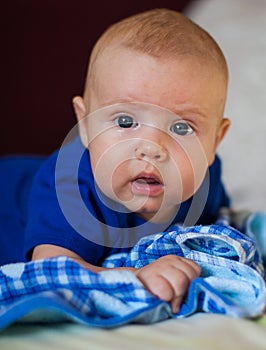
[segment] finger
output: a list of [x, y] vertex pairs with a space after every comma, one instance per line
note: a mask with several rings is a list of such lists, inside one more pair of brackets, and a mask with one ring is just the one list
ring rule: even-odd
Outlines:
[[200, 272], [200, 267], [193, 261], [185, 258], [172, 255], [168, 255], [159, 259], [155, 262], [135, 272], [136, 275], [150, 292], [161, 299], [171, 303], [172, 310], [176, 313], [179, 309], [183, 299], [186, 294], [190, 284], [193, 279], [199, 276]]
[[[191, 281], [185, 272], [181, 270], [174, 267], [172, 267], [165, 271], [164, 276], [160, 276], [162, 281], [164, 282], [164, 288], [159, 290], [157, 286], [157, 288], [154, 292], [157, 296], [166, 301], [170, 302], [172, 311], [174, 313], [178, 313], [180, 307], [189, 288]], [[169, 289], [166, 289], [166, 285], [167, 287]]]
[[168, 299], [168, 301], [171, 301], [171, 306], [173, 313], [177, 313], [179, 310], [184, 297], [187, 293], [190, 284], [192, 280], [200, 275], [200, 268], [198, 264], [191, 260], [184, 258], [178, 257], [171, 258], [171, 264], [168, 264], [167, 268], [163, 272], [163, 277], [168, 281], [172, 288], [173, 296], [171, 300]]
[[200, 266], [195, 262], [193, 260], [182, 257], [177, 257], [176, 255], [175, 259], [172, 259], [171, 262], [171, 266], [183, 271], [188, 277], [190, 281], [194, 279], [195, 278], [200, 276], [201, 270]]
[[171, 300], [182, 297], [185, 295], [189, 287], [191, 280], [192, 273], [191, 272], [187, 272], [188, 268], [187, 268], [182, 265], [177, 268], [174, 266], [168, 267], [168, 269], [164, 271], [163, 276], [164, 279], [168, 281], [168, 282], [171, 286], [173, 291], [173, 296]]
[[151, 293], [159, 298], [168, 302], [169, 302], [175, 298], [175, 291], [173, 287], [171, 281], [163, 275], [157, 274], [155, 275], [147, 275], [149, 276], [141, 275], [143, 276], [138, 276], [146, 289], [148, 289]]
[[195, 277], [193, 278], [198, 277], [199, 277], [201, 272], [201, 267], [194, 261], [190, 259], [181, 257], [182, 261], [183, 260], [192, 267], [193, 271], [194, 269]]
[[186, 273], [180, 269], [172, 265], [166, 265], [163, 269], [159, 268], [154, 271], [146, 269], [142, 270], [137, 273], [137, 277], [140, 279], [144, 286], [146, 288], [153, 294], [163, 300], [170, 302], [177, 298], [182, 298], [186, 293], [190, 283], [190, 280]]
[[139, 277], [146, 287], [154, 294], [163, 300], [170, 301], [176, 298], [183, 297], [186, 293], [190, 283], [193, 279], [199, 276], [200, 272], [200, 267], [194, 262], [185, 258], [172, 255], [168, 255], [159, 259], [155, 262], [143, 268], [137, 272], [137, 277]]
[[170, 267], [164, 271], [164, 274], [156, 275], [151, 278], [145, 278], [144, 286], [153, 294], [159, 298], [168, 302], [171, 304], [171, 308], [173, 313], [177, 313], [179, 310], [184, 297], [187, 293], [190, 284], [190, 280], [186, 274], [181, 270], [177, 269], [174, 267]]
[[185, 296], [178, 296], [180, 297], [175, 297], [171, 302], [171, 306], [172, 312], [176, 314], [177, 313], [179, 312], [181, 304], [182, 304], [184, 297]]

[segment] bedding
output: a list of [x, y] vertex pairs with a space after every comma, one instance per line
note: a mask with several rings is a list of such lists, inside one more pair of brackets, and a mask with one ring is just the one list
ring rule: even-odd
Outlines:
[[94, 327], [111, 328], [130, 323], [152, 323], [172, 318], [186, 317], [197, 312], [205, 312], [229, 315], [235, 317], [257, 317], [263, 314], [266, 303], [265, 275], [261, 257], [266, 255], [263, 246], [257, 247], [266, 231], [266, 213], [255, 213], [236, 221], [245, 221], [245, 235], [229, 225], [229, 218], [238, 216], [225, 209], [215, 225], [185, 227], [181, 225], [174, 225], [166, 232], [144, 237], [127, 253], [113, 255], [106, 259], [103, 265], [110, 268], [123, 266], [140, 268], [167, 254], [174, 254], [194, 260], [201, 266], [201, 276], [192, 282], [178, 314], [173, 314], [169, 304], [151, 295], [133, 273], [125, 270], [106, 270], [99, 273], [93, 273], [67, 257], [57, 257], [24, 263], [9, 264], [0, 266], [0, 330], [17, 321], [24, 322], [55, 322], [70, 320]]
[[265, 346], [266, 326], [264, 318], [259, 321], [242, 319], [236, 319], [222, 315], [201, 313], [182, 319], [173, 319], [151, 325], [142, 325], [132, 324], [110, 330], [104, 329], [92, 328], [74, 323], [63, 323], [46, 326], [37, 324], [24, 326], [20, 325], [15, 325], [2, 332], [0, 338], [0, 346], [1, 350], [13, 350], [17, 349], [22, 350], [96, 350], [124, 349], [133, 350], [137, 349], [154, 350], [170, 350], [168, 349], [195, 350], [265, 350]]

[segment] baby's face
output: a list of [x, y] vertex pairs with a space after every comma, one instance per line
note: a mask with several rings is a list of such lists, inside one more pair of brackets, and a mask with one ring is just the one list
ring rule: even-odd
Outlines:
[[185, 57], [178, 61], [157, 59], [125, 49], [118, 49], [109, 53], [108, 57], [100, 57], [97, 63], [94, 85], [89, 100], [85, 101], [86, 111], [90, 113], [89, 117], [80, 116], [83, 141], [89, 149], [92, 167], [97, 184], [104, 194], [125, 206], [128, 210], [136, 212], [144, 218], [160, 222], [170, 220], [176, 212], [180, 203], [192, 196], [201, 184], [208, 167], [213, 161], [216, 149], [227, 128], [227, 121], [221, 119], [226, 89], [214, 69], [204, 67]]

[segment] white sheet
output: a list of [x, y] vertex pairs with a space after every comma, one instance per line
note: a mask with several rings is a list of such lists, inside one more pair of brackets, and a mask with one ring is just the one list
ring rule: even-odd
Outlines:
[[194, 350], [266, 350], [266, 321], [265, 326], [257, 324], [253, 321], [241, 319], [235, 319], [217, 315], [209, 314], [198, 314], [188, 318], [176, 320], [171, 320], [147, 326], [137, 325], [130, 325], [112, 330], [106, 330], [94, 329], [83, 326], [72, 324], [45, 326], [12, 327], [0, 335], [0, 349], [3, 350], [56, 350], [105, 350], [115, 349], [138, 350], [142, 349], [149, 350], [166, 350], [171, 349]]

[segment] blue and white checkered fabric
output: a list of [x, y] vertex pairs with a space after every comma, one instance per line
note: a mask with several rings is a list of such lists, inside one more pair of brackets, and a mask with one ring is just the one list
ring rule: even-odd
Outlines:
[[[184, 317], [197, 312], [205, 312], [220, 313], [238, 317], [255, 317], [262, 314], [266, 303], [266, 293], [264, 279], [264, 270], [257, 247], [257, 243], [252, 239], [226, 224], [226, 219], [222, 218], [215, 225], [186, 227], [178, 225], [171, 227], [168, 231], [143, 238], [129, 253], [110, 256], [104, 263], [104, 267], [111, 267], [130, 266], [139, 268], [148, 264], [166, 254], [174, 254], [192, 259], [202, 267], [202, 275], [191, 283], [188, 294], [178, 314], [172, 314], [169, 304], [151, 295], [132, 272], [121, 270], [108, 270], [96, 274], [82, 267], [77, 263], [66, 257], [58, 257], [31, 262], [5, 265], [0, 268], [0, 330], [17, 321], [52, 322], [64, 320], [70, 320], [97, 327], [114, 327], [131, 322], [146, 323], [152, 323], [172, 317]], [[262, 217], [266, 220], [266, 214]]]

